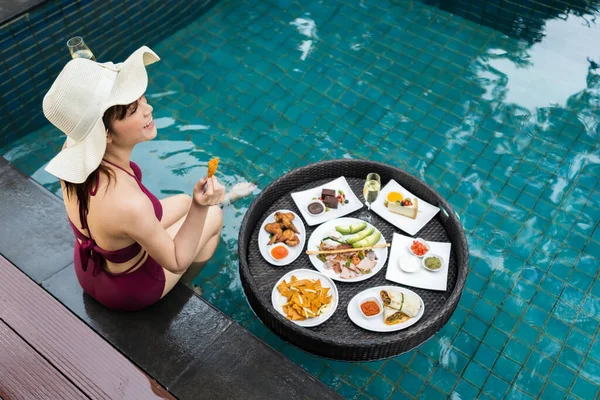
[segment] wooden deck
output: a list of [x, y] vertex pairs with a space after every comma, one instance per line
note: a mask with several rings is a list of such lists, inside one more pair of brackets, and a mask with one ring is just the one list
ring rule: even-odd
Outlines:
[[43, 289], [0, 255], [0, 398], [11, 399], [154, 399], [162, 398], [175, 399], [172, 395], [138, 368]]

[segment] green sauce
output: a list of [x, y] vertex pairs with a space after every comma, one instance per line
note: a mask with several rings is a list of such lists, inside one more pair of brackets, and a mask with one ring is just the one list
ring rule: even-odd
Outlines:
[[430, 257], [425, 259], [425, 265], [427, 268], [435, 270], [440, 268], [441, 266], [441, 262], [438, 258], [432, 257]]

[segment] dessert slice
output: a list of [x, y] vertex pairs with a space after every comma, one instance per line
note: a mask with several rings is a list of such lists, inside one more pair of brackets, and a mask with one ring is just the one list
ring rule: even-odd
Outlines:
[[418, 211], [418, 198], [407, 198], [400, 201], [392, 202], [388, 202], [387, 206], [390, 211], [397, 214], [405, 216], [409, 218], [416, 219]]

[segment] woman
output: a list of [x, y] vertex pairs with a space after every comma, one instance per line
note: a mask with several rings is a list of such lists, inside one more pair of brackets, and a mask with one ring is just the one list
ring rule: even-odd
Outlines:
[[[60, 179], [66, 211], [76, 237], [74, 260], [77, 277], [84, 291], [109, 308], [124, 310], [137, 310], [155, 303], [172, 289], [194, 261], [201, 267], [213, 255], [218, 243], [223, 222], [220, 205], [226, 196], [224, 188], [214, 176], [201, 178], [194, 187], [192, 196], [179, 195], [159, 200], [143, 186], [140, 168], [129, 159], [135, 145], [154, 138], [157, 132], [152, 119], [152, 108], [143, 95], [148, 84], [145, 66], [160, 60], [153, 51], [144, 46], [136, 51], [123, 64], [97, 63], [90, 60], [78, 59], [70, 61], [56, 79], [43, 101], [44, 115], [68, 137], [62, 151], [47, 165], [46, 170]], [[250, 192], [252, 185], [245, 185], [231, 196], [230, 200]]]

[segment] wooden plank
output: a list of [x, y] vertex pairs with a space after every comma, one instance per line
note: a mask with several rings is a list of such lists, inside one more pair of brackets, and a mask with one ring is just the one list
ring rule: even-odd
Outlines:
[[0, 318], [16, 332], [62, 374], [67, 377], [87, 396], [94, 399], [142, 399], [173, 398], [167, 391], [141, 371], [102, 338], [94, 332], [54, 298], [5, 259], [0, 256]]
[[87, 398], [83, 393], [41, 356], [10, 328], [10, 327], [0, 320], [0, 397], [11, 399], [81, 399]]

